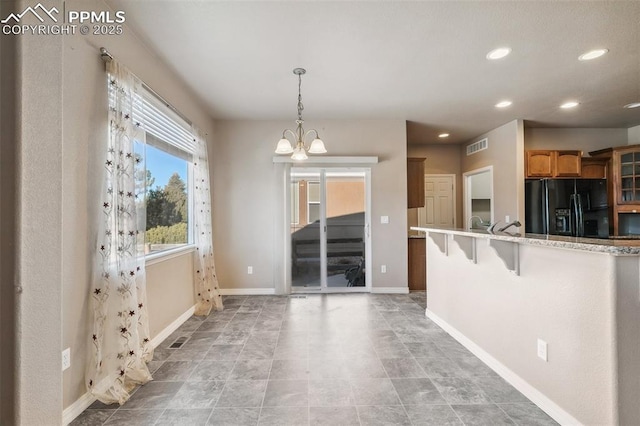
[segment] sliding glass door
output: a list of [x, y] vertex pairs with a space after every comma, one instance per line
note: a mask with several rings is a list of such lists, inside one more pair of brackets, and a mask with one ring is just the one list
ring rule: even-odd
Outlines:
[[369, 169], [348, 169], [326, 168], [318, 169], [292, 168], [290, 178], [291, 222], [291, 291], [310, 291], [331, 292], [366, 291], [370, 288], [366, 273], [368, 260], [369, 220], [368, 205]]
[[321, 255], [322, 251], [321, 242], [323, 234], [320, 221], [320, 185], [321, 173], [310, 171], [297, 173], [291, 172], [291, 242], [292, 264], [291, 268], [292, 280], [292, 289], [299, 289], [320, 290], [321, 284], [321, 272], [322, 268]]

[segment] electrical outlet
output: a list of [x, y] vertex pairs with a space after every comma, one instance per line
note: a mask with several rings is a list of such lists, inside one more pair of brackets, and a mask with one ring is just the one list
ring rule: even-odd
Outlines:
[[537, 343], [537, 356], [546, 362], [548, 361], [548, 354], [547, 350], [548, 348], [547, 342], [544, 341], [538, 338]]
[[381, 265], [381, 273], [385, 273], [387, 272], [387, 268], [386, 265]]
[[505, 221], [506, 223], [510, 223], [510, 216], [508, 215], [505, 216]]
[[381, 224], [388, 224], [389, 222], [389, 216], [381, 216], [380, 220]]
[[62, 371], [63, 371], [69, 368], [71, 364], [70, 353], [70, 348], [66, 348], [66, 349], [62, 351]]
[[252, 266], [248, 266], [247, 269], [247, 273], [249, 274], [253, 274], [253, 268]]

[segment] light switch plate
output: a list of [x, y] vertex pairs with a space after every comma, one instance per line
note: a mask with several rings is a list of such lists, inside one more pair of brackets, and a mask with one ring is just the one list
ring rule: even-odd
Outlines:
[[380, 220], [381, 224], [388, 224], [389, 222], [389, 216], [381, 216]]
[[62, 371], [63, 371], [69, 368], [71, 363], [70, 356], [70, 348], [66, 348], [66, 349], [62, 351]]
[[544, 341], [538, 338], [537, 343], [537, 353], [538, 357], [546, 362], [548, 361], [548, 354], [547, 350], [548, 350], [547, 342]]

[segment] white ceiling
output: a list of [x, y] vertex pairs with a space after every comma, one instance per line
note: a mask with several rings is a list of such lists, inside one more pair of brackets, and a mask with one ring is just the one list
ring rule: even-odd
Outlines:
[[[436, 135], [444, 130], [452, 135], [447, 143], [463, 142], [519, 117], [528, 121], [528, 125], [538, 127], [631, 127], [640, 124], [640, 108], [624, 110], [623, 105], [640, 101], [640, 1], [594, 2], [454, 2], [292, 2], [147, 1], [107, 0], [111, 8], [126, 11], [126, 24], [200, 95], [215, 119], [296, 120], [297, 78], [291, 72], [296, 66], [308, 69], [302, 81], [305, 120], [311, 127], [314, 119], [407, 119], [410, 143], [441, 142]], [[579, 62], [578, 55], [600, 46], [609, 49], [609, 53], [593, 61]], [[503, 60], [489, 61], [484, 57], [491, 49], [508, 45], [513, 52]], [[561, 110], [558, 105], [567, 100], [577, 100], [581, 104], [573, 110]], [[514, 105], [504, 110], [495, 109], [494, 104], [508, 98]]]

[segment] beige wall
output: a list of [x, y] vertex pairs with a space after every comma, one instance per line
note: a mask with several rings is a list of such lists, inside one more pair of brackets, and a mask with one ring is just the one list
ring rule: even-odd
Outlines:
[[[292, 121], [216, 121], [215, 146], [212, 157], [213, 181], [213, 204], [226, 207], [214, 210], [214, 231], [218, 256], [217, 269], [221, 287], [225, 289], [259, 288], [279, 291], [285, 275], [284, 260], [287, 255], [283, 248], [286, 234], [290, 232], [283, 224], [286, 165], [272, 163], [275, 145], [283, 130], [296, 124]], [[379, 156], [380, 162], [372, 166], [372, 254], [374, 287], [407, 287], [406, 201], [406, 126], [402, 120], [354, 121], [321, 121], [308, 119], [308, 126], [318, 128], [331, 156]], [[380, 215], [389, 215], [390, 224], [380, 224]], [[380, 264], [387, 264], [387, 274], [380, 274]], [[247, 266], [254, 266], [254, 275], [247, 275]]]
[[[61, 227], [56, 225], [61, 232], [60, 242], [39, 259], [55, 258], [52, 254], [61, 252], [62, 278], [62, 342], [50, 347], [55, 359], [56, 372], [59, 370], [61, 348], [71, 347], [71, 367], [63, 373], [63, 388], [55, 391], [64, 398], [60, 406], [67, 407], [85, 393], [84, 374], [89, 334], [88, 311], [90, 304], [88, 293], [92, 261], [91, 252], [95, 241], [93, 219], [98, 212], [94, 191], [100, 186], [98, 170], [102, 169], [101, 153], [106, 141], [106, 96], [104, 64], [100, 58], [98, 48], [103, 45], [120, 61], [209, 135], [213, 134], [212, 121], [198, 100], [174, 74], [127, 29], [122, 36], [93, 37], [80, 35], [64, 37], [64, 50], [60, 56], [63, 60], [64, 74], [56, 77], [50, 86], [62, 88], [62, 92], [45, 98], [47, 103], [62, 103], [62, 128], [64, 137], [57, 137], [63, 148], [50, 153], [49, 163], [62, 153], [61, 184], [47, 187], [47, 196], [62, 204]], [[192, 306], [194, 302], [190, 253], [163, 263], [158, 263], [147, 268], [147, 288], [151, 333], [152, 337]], [[103, 2], [67, 1], [65, 7], [87, 10], [108, 10]], [[42, 181], [55, 182], [55, 178], [44, 177], [40, 173], [37, 185], [43, 188]], [[36, 270], [49, 271], [41, 262]], [[47, 73], [54, 75], [51, 64], [47, 64]], [[42, 242], [34, 243], [33, 247], [42, 247]], [[59, 38], [49, 37], [40, 40], [51, 40]], [[43, 350], [33, 352], [41, 356]], [[43, 61], [35, 56], [34, 61]]]
[[[455, 219], [457, 227], [463, 227], [462, 212], [462, 191], [460, 145], [432, 144], [409, 144], [407, 147], [407, 156], [410, 158], [425, 158], [425, 174], [456, 174], [456, 217]], [[409, 209], [409, 226], [418, 226], [418, 209]]]
[[[526, 383], [542, 394], [524, 393], [563, 424], [578, 424], [555, 409], [559, 407], [582, 424], [593, 425], [636, 425], [640, 420], [637, 396], [639, 392], [637, 350], [639, 344], [638, 257], [618, 257], [605, 254], [523, 244], [519, 245], [520, 276], [509, 272], [494, 250], [481, 240], [476, 243], [478, 264], [470, 262], [455, 243], [449, 243], [449, 256], [443, 255], [428, 237], [428, 309], [512, 372], [507, 378], [516, 384]], [[538, 359], [536, 351], [538, 338], [548, 343], [548, 362]], [[619, 396], [620, 418], [618, 424], [616, 400]]]
[[152, 264], [146, 268], [147, 278], [147, 303], [150, 322], [150, 335], [154, 337], [193, 306], [195, 302], [195, 288], [193, 284], [193, 260], [194, 252], [188, 252], [167, 260]]
[[638, 126], [632, 127], [628, 129], [627, 128], [628, 139], [628, 143], [629, 145], [640, 144], [640, 125]]
[[[2, 131], [2, 143], [0, 143], [0, 213], [0, 305], [0, 340], [2, 344], [0, 348], [0, 379], [0, 424], [17, 424], [16, 414], [18, 410], [17, 377], [18, 370], [16, 316], [18, 307], [15, 289], [18, 269], [16, 247], [18, 236], [17, 222], [20, 209], [18, 205], [18, 155], [21, 149], [20, 141], [18, 140], [19, 114], [17, 101], [19, 93], [18, 78], [19, 78], [18, 37], [0, 37], [0, 111], [0, 127]], [[18, 8], [12, 2], [0, 2], [0, 16], [7, 16]]]
[[[494, 216], [495, 220], [504, 223], [506, 214], [510, 216], [510, 220], [520, 220], [524, 225], [524, 136], [523, 121], [515, 120], [475, 138], [467, 143], [463, 143], [460, 148], [461, 166], [461, 173], [468, 172], [488, 166], [493, 166]], [[488, 137], [488, 149], [476, 153], [469, 156], [466, 155], [466, 148], [469, 144]]]
[[[32, 425], [57, 424], [61, 422], [62, 392], [61, 354], [62, 316], [61, 312], [63, 275], [60, 245], [63, 234], [60, 225], [63, 215], [61, 192], [63, 163], [62, 154], [63, 129], [62, 92], [61, 86], [63, 41], [61, 37], [22, 36], [16, 41], [18, 50], [16, 59], [18, 89], [16, 103], [8, 107], [17, 109], [18, 128], [14, 140], [6, 140], [3, 131], [2, 144], [15, 144], [17, 153], [17, 216], [16, 275], [8, 282], [2, 282], [2, 286], [10, 286], [16, 305], [16, 359], [5, 368], [15, 367], [17, 384], [14, 405], [14, 418], [9, 424]], [[33, 5], [26, 0], [13, 5], [17, 11]], [[50, 4], [61, 9], [62, 1], [54, 1]], [[13, 225], [3, 222], [3, 227]], [[0, 343], [12, 345], [12, 341]]]
[[525, 137], [524, 142], [525, 150], [543, 150], [547, 149], [558, 150], [579, 150], [583, 151], [583, 156], [588, 156], [588, 152], [611, 147], [626, 145], [628, 140], [628, 132], [626, 128], [526, 128], [524, 133]]

